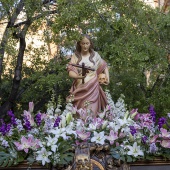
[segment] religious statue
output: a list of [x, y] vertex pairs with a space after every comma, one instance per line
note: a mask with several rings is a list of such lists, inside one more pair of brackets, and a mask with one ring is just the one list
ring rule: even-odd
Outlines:
[[106, 63], [96, 51], [94, 51], [93, 44], [89, 36], [87, 35], [83, 35], [80, 40], [80, 41], [77, 42], [76, 50], [74, 54], [73, 54], [70, 62], [68, 65], [67, 69], [70, 77], [74, 79], [70, 92], [70, 94], [67, 98], [67, 101], [72, 102], [74, 106], [78, 109], [83, 108], [87, 108], [91, 110], [94, 114], [94, 116], [96, 115], [107, 106], [107, 99], [105, 94], [100, 85], [102, 84], [107, 85], [109, 84], [109, 75], [108, 68]]

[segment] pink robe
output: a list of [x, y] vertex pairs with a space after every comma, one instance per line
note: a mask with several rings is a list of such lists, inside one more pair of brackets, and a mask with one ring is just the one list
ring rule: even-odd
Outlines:
[[[98, 75], [104, 71], [104, 70], [107, 66], [106, 62], [102, 59], [101, 58], [97, 52], [95, 52], [96, 57], [95, 58], [96, 61], [92, 68], [95, 68], [95, 71], [90, 71], [87, 75], [85, 79], [85, 83], [83, 85], [81, 79], [74, 80], [70, 91], [70, 95], [67, 97], [67, 101], [73, 97], [74, 99], [72, 102], [74, 106], [75, 106], [79, 109], [82, 108], [86, 108], [85, 103], [91, 103], [88, 105], [88, 109], [91, 109], [95, 115], [106, 107], [107, 103], [107, 99], [105, 94], [100, 85], [98, 81]], [[68, 71], [73, 71], [78, 74], [78, 73], [80, 69], [71, 65], [68, 65]], [[76, 64], [77, 58], [78, 57], [74, 56], [74, 59], [71, 60], [71, 63]], [[85, 64], [87, 67], [88, 65], [87, 63], [87, 65]]]

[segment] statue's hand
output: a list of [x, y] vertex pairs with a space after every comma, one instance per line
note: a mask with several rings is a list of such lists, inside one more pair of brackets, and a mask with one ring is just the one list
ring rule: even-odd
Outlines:
[[104, 82], [100, 84], [109, 85], [109, 82]]
[[106, 82], [100, 83], [99, 81], [99, 84], [104, 85], [108, 85], [109, 83], [110, 82]]
[[77, 75], [77, 79], [84, 79], [86, 76], [87, 75], [83, 76], [79, 75], [78, 77]]

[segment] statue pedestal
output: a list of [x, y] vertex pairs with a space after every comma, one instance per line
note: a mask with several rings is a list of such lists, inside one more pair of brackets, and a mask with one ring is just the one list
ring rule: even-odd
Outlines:
[[158, 157], [153, 160], [140, 160], [135, 162], [127, 163], [126, 164], [119, 160], [113, 159], [113, 158], [110, 153], [110, 148], [108, 144], [102, 145], [97, 145], [93, 143], [88, 143], [88, 144], [80, 146], [77, 146], [75, 149], [74, 166], [72, 170], [163, 170], [170, 170], [170, 160], [165, 160], [164, 158], [160, 157]]
[[[92, 157], [91, 161], [92, 165], [91, 169], [86, 169], [89, 170], [170, 170], [170, 160], [165, 160], [161, 158], [158, 158], [154, 160], [150, 161], [144, 161], [142, 160], [131, 163], [125, 164], [123, 164], [119, 167], [115, 166], [109, 169], [109, 168], [104, 167], [100, 160], [94, 159]], [[29, 164], [28, 166], [27, 162], [22, 162], [16, 166], [6, 167], [0, 167], [0, 170], [28, 170]], [[36, 163], [34, 163], [31, 167], [31, 169], [29, 170], [62, 170], [58, 168], [57, 167], [53, 168], [50, 169], [50, 168], [40, 165]], [[78, 170], [74, 168], [72, 169], [70, 169], [71, 167], [66, 168], [68, 169], [61, 169], [64, 170]]]
[[170, 160], [166, 160], [163, 158], [156, 158], [156, 159], [148, 161], [147, 160], [143, 161], [144, 160], [134, 162], [129, 164], [128, 165], [130, 169], [131, 170], [170, 170]]
[[114, 159], [110, 153], [110, 148], [108, 144], [102, 145], [97, 145], [93, 143], [89, 143], [79, 146], [75, 146], [74, 151], [75, 151], [73, 163], [72, 161], [71, 165], [66, 165], [65, 167], [61, 167], [43, 166], [41, 164], [35, 163], [30, 166], [29, 165], [26, 161], [24, 161], [19, 164], [15, 166], [7, 167], [0, 167], [0, 170], [170, 170], [170, 160], [167, 160], [161, 157], [157, 157], [156, 156], [154, 160], [139, 160], [135, 162], [127, 163], [123, 163], [122, 161]]
[[24, 162], [17, 164], [19, 165], [8, 167], [0, 167], [0, 170], [29, 170], [28, 168], [30, 167], [30, 169], [31, 170], [48, 170], [50, 169], [37, 163], [35, 163], [31, 166], [30, 166], [29, 165], [25, 160]]

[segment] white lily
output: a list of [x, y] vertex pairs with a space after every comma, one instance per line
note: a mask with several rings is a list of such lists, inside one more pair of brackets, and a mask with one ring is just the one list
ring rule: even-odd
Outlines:
[[129, 134], [131, 133], [130, 130], [129, 126], [125, 126], [127, 127], [123, 127], [121, 130], [122, 133]]
[[61, 115], [61, 120], [59, 126], [60, 127], [65, 127], [66, 125], [66, 117], [63, 115]]
[[105, 133], [104, 135], [104, 131], [103, 131], [99, 133], [98, 133], [94, 131], [94, 137], [91, 138], [91, 142], [95, 142], [101, 144], [102, 145], [106, 142], [104, 142], [106, 138]]
[[36, 152], [38, 155], [36, 158], [37, 161], [42, 161], [42, 165], [45, 165], [46, 161], [48, 164], [50, 161], [51, 160], [47, 157], [49, 156], [53, 153], [49, 151], [48, 152], [45, 148], [41, 148], [41, 150]]
[[50, 133], [54, 134], [56, 138], [63, 137], [64, 140], [68, 139], [67, 138], [66, 133], [66, 129], [64, 128], [59, 128], [57, 127], [55, 128], [51, 130], [50, 129]]
[[74, 123], [72, 121], [65, 129], [66, 133], [70, 135], [72, 134], [76, 135], [74, 136], [77, 137], [77, 134], [75, 130], [73, 130], [74, 126]]
[[90, 123], [89, 126], [89, 128], [87, 128], [88, 130], [93, 131], [97, 129], [97, 122], [96, 124]]
[[84, 122], [80, 119], [79, 118], [76, 122], [76, 129], [82, 130], [85, 129], [84, 124]]
[[129, 117], [127, 119], [126, 115], [123, 119], [119, 119], [121, 118], [117, 119], [117, 120], [120, 126], [128, 125], [132, 124], [133, 120]]
[[121, 126], [120, 125], [115, 123], [116, 122], [109, 122], [108, 128], [114, 130], [114, 132], [118, 132], [118, 130], [119, 130]]
[[49, 137], [44, 137], [46, 138], [48, 142], [47, 141], [47, 146], [51, 146], [51, 150], [54, 152], [56, 152], [57, 147], [58, 149], [57, 142], [58, 142], [58, 138], [54, 137], [55, 138], [51, 138], [51, 136], [47, 136]]
[[131, 155], [135, 157], [139, 156], [143, 156], [145, 154], [143, 152], [140, 148], [140, 146], [137, 146], [137, 142], [136, 142], [132, 145], [134, 146], [127, 146], [129, 150], [127, 153], [129, 155]]

